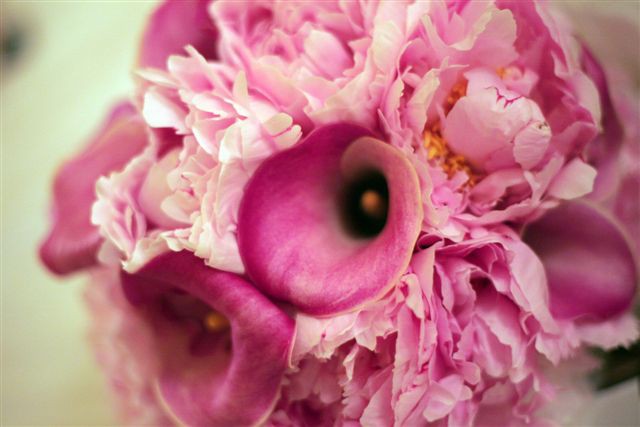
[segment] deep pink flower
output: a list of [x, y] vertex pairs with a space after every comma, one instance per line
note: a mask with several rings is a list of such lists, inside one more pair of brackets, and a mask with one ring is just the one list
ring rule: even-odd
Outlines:
[[[290, 302], [303, 311], [319, 315], [326, 315], [351, 309], [381, 295], [389, 289], [407, 268], [422, 220], [418, 179], [412, 166], [397, 148], [369, 137], [364, 128], [344, 124], [319, 127], [297, 146], [267, 159], [258, 169], [247, 186], [240, 210], [238, 224], [238, 238], [241, 255], [248, 274], [257, 286], [267, 294]], [[367, 190], [382, 198], [383, 217], [377, 225], [368, 223], [375, 218], [360, 210]]]
[[640, 278], [632, 250], [622, 229], [600, 209], [585, 202], [575, 202], [565, 204], [547, 214], [538, 221], [528, 226], [524, 240], [533, 248], [543, 261], [548, 279], [551, 298], [550, 307], [555, 316], [564, 319], [568, 318], [605, 319], [625, 313], [632, 304], [638, 282]]
[[106, 377], [121, 422], [131, 425], [169, 426], [173, 424], [166, 412], [157, 398], [155, 380], [158, 374], [158, 358], [154, 349], [152, 329], [136, 308], [128, 301], [123, 293], [119, 271], [112, 268], [98, 268], [90, 270], [91, 282], [85, 291], [85, 299], [91, 314], [89, 336], [96, 358]]
[[284, 372], [289, 363], [294, 331], [293, 320], [263, 296], [252, 286], [239, 276], [207, 267], [202, 260], [187, 252], [165, 254], [154, 259], [134, 274], [124, 274], [122, 278], [125, 295], [137, 308], [153, 332], [154, 350], [150, 363], [158, 363], [157, 386], [162, 400], [173, 417], [180, 422], [190, 425], [242, 425], [257, 424], [270, 413], [277, 399]]
[[153, 67], [162, 69], [166, 68], [169, 55], [184, 54], [186, 46], [191, 45], [205, 57], [212, 60], [218, 58], [217, 42], [218, 31], [208, 12], [209, 0], [167, 0], [158, 7], [149, 19], [143, 35], [139, 53], [138, 65], [142, 67]]

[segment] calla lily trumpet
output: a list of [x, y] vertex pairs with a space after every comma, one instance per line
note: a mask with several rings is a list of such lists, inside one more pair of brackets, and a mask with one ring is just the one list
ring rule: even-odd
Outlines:
[[631, 306], [639, 279], [638, 270], [630, 244], [622, 230], [611, 218], [594, 205], [582, 200], [564, 204], [548, 213], [527, 228], [524, 239], [543, 261], [549, 285], [551, 312], [558, 318], [580, 318], [602, 320], [624, 313]]
[[[200, 52], [200, 54], [209, 59], [214, 59], [218, 58], [217, 46], [218, 30], [208, 14], [209, 0], [192, 0], [188, 1], [170, 0], [162, 4], [155, 10], [146, 27], [139, 51], [139, 65], [143, 67], [166, 68], [167, 59], [170, 55], [183, 54], [185, 46], [191, 45]], [[183, 22], [191, 22], [188, 27], [182, 26]]]
[[225, 425], [256, 425], [272, 408], [279, 393], [282, 377], [288, 365], [294, 332], [293, 320], [239, 276], [207, 267], [202, 260], [187, 252], [169, 252], [154, 259], [134, 274], [122, 273], [122, 282], [125, 295], [137, 307], [153, 329], [160, 361], [157, 386], [160, 397], [172, 415], [183, 424], [216, 426]]
[[380, 296], [406, 271], [418, 234], [423, 215], [420, 200], [419, 182], [415, 171], [403, 153], [385, 142], [375, 139], [363, 128], [347, 124], [333, 124], [315, 130], [301, 144], [268, 159], [260, 166], [247, 186], [239, 212], [238, 237], [240, 252], [248, 274], [259, 289], [271, 296], [291, 303], [302, 311], [317, 315], [324, 315], [351, 310], [367, 301]]

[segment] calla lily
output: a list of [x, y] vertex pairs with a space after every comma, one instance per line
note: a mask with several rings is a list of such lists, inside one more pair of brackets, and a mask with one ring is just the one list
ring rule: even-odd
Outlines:
[[151, 67], [165, 69], [168, 57], [174, 54], [183, 54], [186, 46], [191, 45], [202, 55], [209, 60], [218, 58], [217, 47], [218, 31], [208, 13], [208, 7], [212, 0], [167, 0], [155, 10], [148, 23], [143, 36], [139, 56], [139, 66], [144, 67]]
[[149, 321], [156, 335], [157, 352], [161, 360], [157, 382], [159, 395], [169, 411], [180, 423], [197, 426], [257, 425], [272, 409], [279, 394], [281, 380], [289, 362], [294, 332], [294, 321], [240, 276], [208, 267], [203, 260], [186, 251], [166, 253], [154, 259], [134, 274], [123, 273], [122, 280], [125, 294]]
[[350, 124], [335, 124], [318, 128], [297, 146], [272, 156], [259, 167], [246, 187], [238, 218], [238, 240], [240, 252], [248, 274], [259, 289], [271, 296], [290, 302], [302, 311], [317, 315], [326, 315], [350, 310], [383, 294], [407, 268], [418, 234], [423, 215], [420, 201], [419, 182], [414, 169], [403, 153], [390, 145], [372, 138], [365, 129]]
[[556, 318], [567, 319], [577, 318], [594, 319], [605, 319], [621, 314], [627, 310], [632, 303], [639, 277], [633, 253], [621, 228], [596, 207], [586, 202], [577, 201], [564, 204], [546, 214], [526, 229], [524, 240], [533, 248], [544, 264], [549, 286], [551, 310]]
[[52, 225], [49, 233], [40, 247], [40, 257], [49, 270], [57, 274], [67, 274], [94, 264], [97, 250], [101, 240], [98, 230], [90, 221], [92, 205], [95, 199], [95, 184], [99, 177], [121, 168], [145, 146], [147, 140], [144, 123], [130, 103], [126, 102], [118, 105], [114, 108], [100, 130], [84, 151], [63, 165], [56, 175], [53, 186]]

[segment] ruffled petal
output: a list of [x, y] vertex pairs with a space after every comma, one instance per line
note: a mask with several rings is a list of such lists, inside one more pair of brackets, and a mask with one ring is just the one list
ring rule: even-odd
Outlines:
[[595, 207], [585, 202], [573, 202], [565, 204], [550, 212], [527, 228], [524, 239], [543, 261], [549, 284], [551, 311], [557, 318], [567, 318], [605, 319], [621, 314], [631, 306], [639, 278], [638, 271], [629, 243], [619, 227]]
[[[165, 320], [154, 325], [162, 366], [158, 381], [158, 392], [171, 414], [182, 423], [199, 426], [255, 425], [259, 423], [272, 409], [278, 396], [283, 375], [289, 363], [294, 331], [294, 321], [274, 305], [240, 276], [207, 267], [203, 260], [186, 251], [167, 253], [156, 258], [134, 274], [123, 273], [123, 286], [128, 299], [144, 310], [156, 303], [161, 297], [177, 290], [183, 295], [181, 305], [185, 304], [184, 295], [192, 298], [189, 307], [205, 306], [227, 318], [230, 325], [231, 343], [230, 351], [218, 342], [206, 343], [185, 342], [185, 332], [171, 334], [172, 325]], [[166, 312], [166, 304], [156, 305], [155, 318]], [[186, 312], [191, 316], [198, 310], [190, 308]], [[207, 352], [202, 346], [215, 346]]]
[[[296, 147], [267, 159], [258, 169], [247, 186], [240, 210], [238, 224], [238, 239], [240, 251], [247, 272], [259, 288], [269, 295], [290, 302], [300, 309], [311, 314], [324, 315], [346, 311], [381, 295], [407, 269], [422, 219], [418, 178], [412, 166], [400, 151], [387, 144], [369, 137], [367, 131], [355, 125], [335, 124], [317, 129]], [[379, 233], [369, 237], [354, 236], [341, 218], [341, 200], [347, 187], [362, 174], [375, 170], [384, 176], [389, 193], [387, 222]]]
[[51, 229], [40, 248], [40, 257], [49, 270], [57, 274], [67, 274], [94, 264], [97, 250], [101, 240], [97, 227], [91, 224], [91, 208], [95, 198], [95, 184], [99, 177], [121, 168], [132, 158], [143, 149], [147, 140], [144, 124], [131, 104], [125, 102], [115, 107], [100, 130], [86, 149], [68, 162], [59, 170], [54, 180]]

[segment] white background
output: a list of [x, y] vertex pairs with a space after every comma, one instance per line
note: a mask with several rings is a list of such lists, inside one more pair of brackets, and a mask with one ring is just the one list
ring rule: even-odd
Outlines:
[[[131, 67], [144, 20], [154, 3], [136, 1], [12, 2], [0, 0], [3, 26], [10, 18], [23, 23], [28, 30], [27, 46], [23, 57], [15, 67], [3, 69], [0, 89], [2, 182], [1, 275], [2, 387], [0, 417], [3, 425], [115, 425], [102, 377], [85, 340], [87, 317], [82, 301], [83, 277], [59, 280], [44, 272], [35, 257], [38, 241], [45, 233], [50, 181], [57, 165], [77, 151], [99, 123], [111, 104], [131, 91]], [[564, 2], [560, 6], [571, 9], [582, 33], [606, 60], [622, 62], [638, 79], [640, 2]], [[640, 425], [637, 384], [629, 383], [600, 398], [581, 413], [579, 424], [604, 425]]]

